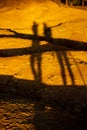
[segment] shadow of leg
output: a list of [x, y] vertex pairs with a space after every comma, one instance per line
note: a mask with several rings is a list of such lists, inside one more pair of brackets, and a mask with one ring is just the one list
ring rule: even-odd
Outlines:
[[63, 57], [62, 52], [58, 52], [58, 50], [56, 53], [58, 61], [60, 66], [61, 74], [64, 86], [65, 85], [67, 85], [66, 78], [65, 69], [63, 61]]

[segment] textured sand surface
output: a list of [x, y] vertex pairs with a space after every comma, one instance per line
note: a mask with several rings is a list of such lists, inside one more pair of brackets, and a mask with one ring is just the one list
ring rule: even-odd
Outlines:
[[[85, 122], [87, 104], [87, 11], [83, 10], [66, 7], [60, 3], [60, 5], [50, 0], [43, 1], [13, 0], [0, 0], [0, 98], [1, 96], [0, 103], [1, 103], [0, 110], [0, 128], [4, 130], [7, 129], [19, 129], [46, 130], [58, 130], [69, 129], [82, 130]], [[42, 100], [39, 102], [30, 102], [26, 103], [25, 99], [18, 100], [8, 99], [8, 102], [2, 95], [2, 93], [23, 97], [24, 96], [28, 98], [31, 97], [34, 99]], [[39, 104], [43, 101], [47, 104]], [[84, 123], [79, 126], [82, 121], [82, 118]], [[52, 107], [57, 105], [57, 108]], [[74, 115], [71, 113], [75, 112]], [[52, 104], [52, 106], [48, 104]]]

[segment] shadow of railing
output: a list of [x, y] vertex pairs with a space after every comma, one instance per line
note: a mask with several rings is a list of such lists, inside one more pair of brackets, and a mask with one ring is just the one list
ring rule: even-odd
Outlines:
[[[22, 55], [35, 53], [40, 52], [42, 53], [48, 51], [55, 51], [59, 50], [62, 51], [60, 50], [74, 51], [78, 50], [79, 51], [87, 51], [87, 43], [85, 42], [76, 41], [67, 39], [55, 38], [51, 38], [50, 36], [49, 41], [53, 41], [49, 44], [36, 46], [34, 47], [30, 46], [32, 47], [19, 48], [11, 49], [0, 49], [0, 56], [3, 57], [13, 56]], [[9, 29], [6, 29], [10, 32], [15, 33], [10, 35], [0, 34], [0, 38], [16, 38], [27, 39], [31, 40], [35, 39], [35, 36], [31, 34], [27, 34], [19, 33], [13, 30]], [[39, 36], [38, 34], [37, 39], [39, 41], [48, 41], [48, 39], [44, 36]]]
[[[68, 49], [72, 50], [87, 51], [87, 42], [83, 42], [71, 40], [68, 39], [56, 38], [49, 37], [49, 41], [52, 41], [51, 44], [56, 45], [64, 46], [68, 47]], [[26, 34], [17, 32], [11, 29], [5, 29], [8, 30], [10, 32], [15, 33], [13, 34], [8, 35], [2, 34], [0, 34], [0, 38], [16, 38], [27, 39], [31, 40], [35, 39], [35, 36], [32, 34]], [[48, 41], [47, 37], [45, 36], [39, 36], [38, 34], [37, 39], [37, 40], [42, 41]], [[42, 45], [39, 46], [42, 47]]]

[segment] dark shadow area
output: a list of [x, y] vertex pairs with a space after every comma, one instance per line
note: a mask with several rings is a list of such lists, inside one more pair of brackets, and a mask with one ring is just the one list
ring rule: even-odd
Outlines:
[[[79, 104], [85, 106], [83, 105], [87, 105], [87, 85], [73, 85], [75, 86], [71, 85], [66, 85], [68, 86], [62, 85], [48, 85], [43, 83], [39, 84], [42, 86], [39, 88], [37, 86], [37, 82], [33, 80], [28, 80], [16, 78], [14, 76], [8, 75], [0, 75], [0, 95], [4, 94], [8, 94], [9, 96], [9, 94], [13, 96], [20, 97], [33, 98], [35, 100], [42, 100], [46, 103], [49, 103], [54, 105], [54, 106], [58, 105], [65, 106], [69, 105], [69, 106], [73, 107], [73, 105]], [[51, 96], [51, 92], [53, 92], [52, 94]]]
[[41, 83], [39, 88], [38, 89], [37, 82], [38, 81], [30, 80], [20, 79], [13, 77], [15, 76], [7, 75], [0, 75], [0, 97], [4, 96], [2, 95], [7, 95], [9, 96], [18, 98], [18, 97], [22, 98], [23, 97], [28, 99], [32, 99], [35, 100], [40, 101], [40, 100], [48, 104], [50, 104], [54, 106], [69, 107], [73, 109], [74, 109], [75, 105], [81, 105], [81, 107], [85, 107], [87, 104], [87, 85], [73, 85], [75, 86], [71, 85], [66, 85], [68, 86], [62, 85], [49, 85], [42, 83]]
[[[20, 112], [21, 113], [27, 113], [27, 114], [21, 114], [21, 122], [19, 124], [20, 128], [22, 123], [22, 125], [33, 124], [35, 129], [47, 130], [52, 129], [59, 130], [57, 129], [63, 130], [61, 129], [76, 130], [81, 130], [85, 128], [86, 127], [87, 111], [87, 86], [79, 86], [75, 85], [74, 88], [71, 84], [71, 86], [55, 85], [51, 85], [41, 84], [42, 88], [41, 86], [38, 91], [37, 86], [37, 82], [35, 81], [19, 79], [9, 75], [0, 75], [0, 103], [5, 105], [5, 109], [3, 106], [4, 111], [7, 107], [8, 113], [6, 116], [6, 112], [4, 115], [6, 120], [11, 119], [11, 112], [14, 118], [15, 119], [20, 118]], [[28, 116], [27, 117], [28, 113], [29, 112], [35, 115], [32, 117], [34, 118], [30, 118], [30, 115]], [[29, 103], [34, 104], [32, 107], [34, 108], [28, 107]], [[12, 106], [10, 108], [6, 105], [9, 103], [9, 107], [12, 102]], [[15, 125], [15, 128], [18, 128], [18, 126]], [[25, 100], [25, 102], [23, 98], [27, 98]], [[10, 110], [10, 114], [9, 116], [9, 112]], [[17, 116], [14, 117], [14, 114], [15, 115]], [[14, 106], [19, 106], [17, 107]], [[18, 114], [17, 112], [18, 110]]]

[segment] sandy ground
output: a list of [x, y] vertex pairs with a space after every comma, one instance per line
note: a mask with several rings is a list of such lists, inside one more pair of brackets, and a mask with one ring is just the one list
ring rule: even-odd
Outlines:
[[[87, 100], [87, 44], [87, 11], [63, 6], [64, 5], [58, 5], [52, 1], [38, 2], [34, 1], [30, 3], [14, 3], [13, 6], [9, 6], [13, 4], [11, 3], [1, 7], [0, 12], [0, 96], [0, 119], [0, 127], [2, 130], [7, 129], [15, 129], [44, 130], [63, 130], [67, 129], [83, 130], [83, 126], [85, 125], [86, 116]], [[39, 101], [26, 101], [26, 99], [13, 99], [3, 95], [3, 93], [22, 97], [24, 96], [28, 98], [31, 97], [35, 99]]]
[[73, 110], [68, 107], [65, 109], [63, 106], [62, 108], [59, 106], [52, 106], [48, 104], [43, 103], [43, 102], [27, 100], [23, 99], [24, 98], [19, 99], [15, 98], [17, 99], [8, 98], [7, 100], [6, 98], [2, 99], [0, 97], [0, 129], [5, 130], [16, 130], [14, 129], [21, 130], [56, 130], [64, 130], [68, 129], [75, 130], [83, 130], [86, 125], [86, 119], [84, 115], [83, 113], [78, 112], [78, 110]]

